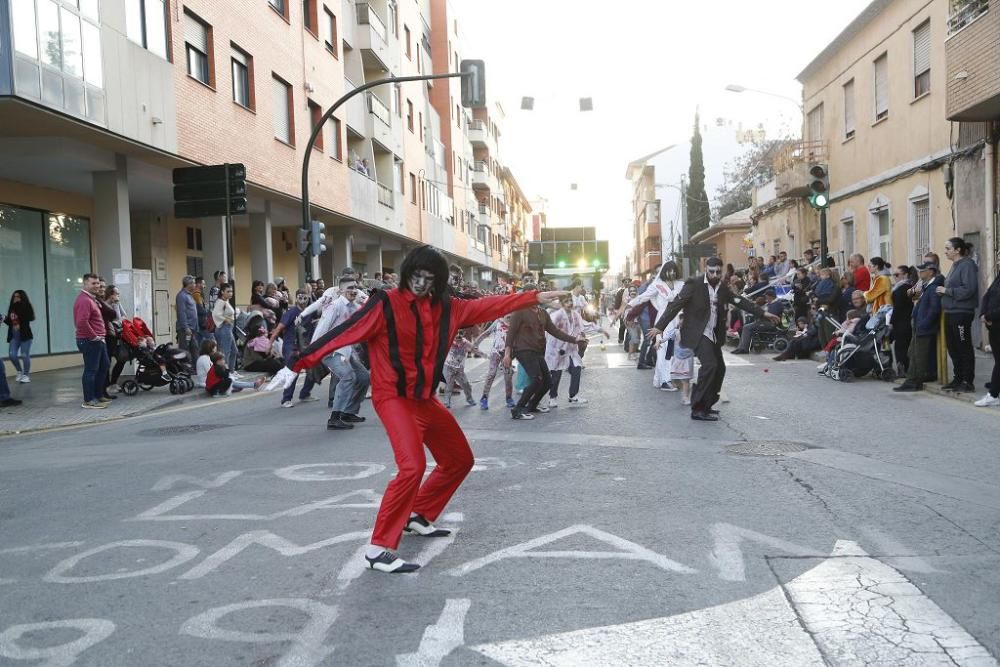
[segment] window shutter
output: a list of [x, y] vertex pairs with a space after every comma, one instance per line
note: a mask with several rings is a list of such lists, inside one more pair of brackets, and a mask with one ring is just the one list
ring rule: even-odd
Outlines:
[[823, 141], [823, 105], [821, 104], [808, 112], [808, 141]]
[[185, 41], [193, 46], [204, 54], [208, 54], [208, 43], [207, 32], [204, 25], [200, 21], [189, 14], [185, 14]]
[[273, 106], [274, 126], [275, 136], [284, 141], [290, 143], [290, 127], [288, 115], [288, 86], [282, 81], [273, 77]]
[[844, 98], [845, 112], [844, 117], [845, 129], [845, 136], [849, 136], [856, 130], [855, 119], [855, 106], [854, 81], [850, 80], [844, 87]]
[[247, 57], [243, 52], [239, 50], [234, 48], [232, 52], [232, 58], [237, 62], [245, 67], [249, 66]]
[[930, 30], [930, 22], [928, 21], [916, 29], [913, 33], [914, 65], [914, 76], [919, 75], [931, 69], [930, 56], [931, 37]]
[[888, 112], [888, 81], [887, 56], [885, 54], [875, 61], [875, 106], [876, 120], [884, 114]]

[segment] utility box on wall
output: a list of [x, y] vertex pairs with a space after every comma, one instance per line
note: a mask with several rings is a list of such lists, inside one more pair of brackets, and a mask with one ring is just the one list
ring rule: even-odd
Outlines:
[[128, 317], [140, 317], [152, 330], [156, 330], [153, 316], [152, 271], [143, 269], [113, 269], [113, 284], [118, 288], [122, 307]]

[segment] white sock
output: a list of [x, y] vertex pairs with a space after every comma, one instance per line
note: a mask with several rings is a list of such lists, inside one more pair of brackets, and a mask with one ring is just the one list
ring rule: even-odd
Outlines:
[[409, 518], [411, 519], [415, 518], [419, 516], [419, 514], [414, 512], [411, 512]]
[[374, 559], [379, 556], [383, 552], [387, 550], [386, 547], [380, 546], [379, 545], [369, 544], [366, 548], [365, 553], [365, 557]]

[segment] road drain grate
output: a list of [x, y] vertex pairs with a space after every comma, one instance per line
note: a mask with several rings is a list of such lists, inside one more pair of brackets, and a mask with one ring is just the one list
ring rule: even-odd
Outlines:
[[227, 428], [230, 425], [222, 424], [191, 424], [156, 428], [140, 431], [136, 435], [143, 437], [169, 437], [188, 434], [192, 434]]
[[727, 453], [752, 456], [781, 456], [787, 454], [802, 452], [813, 447], [800, 443], [785, 441], [749, 441], [736, 443], [726, 447]]

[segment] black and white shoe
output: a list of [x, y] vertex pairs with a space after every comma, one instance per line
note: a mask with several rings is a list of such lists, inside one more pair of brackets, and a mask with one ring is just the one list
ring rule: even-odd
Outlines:
[[404, 532], [418, 535], [422, 537], [434, 538], [439, 537], [446, 537], [451, 535], [452, 530], [438, 528], [419, 514], [410, 518], [404, 528]]
[[413, 563], [408, 563], [389, 550], [383, 550], [376, 558], [364, 557], [370, 569], [388, 573], [410, 573], [419, 569], [420, 565]]

